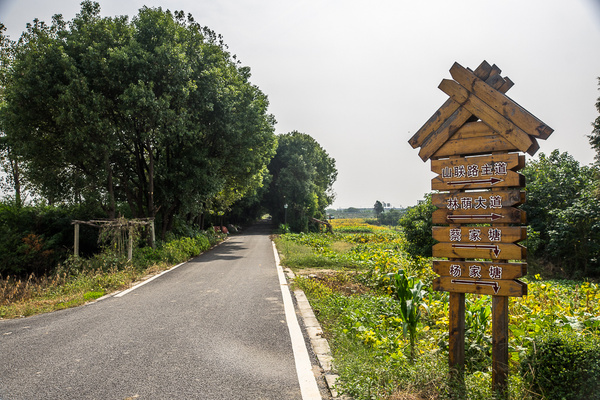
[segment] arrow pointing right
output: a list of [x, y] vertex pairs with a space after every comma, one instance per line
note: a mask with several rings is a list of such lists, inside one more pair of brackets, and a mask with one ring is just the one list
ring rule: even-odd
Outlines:
[[489, 220], [494, 221], [501, 218], [504, 218], [504, 216], [499, 214], [493, 213], [489, 214], [473, 215], [449, 215], [445, 218], [452, 221], [457, 220], [476, 219], [485, 220]]
[[450, 181], [445, 183], [448, 185], [457, 185], [476, 184], [489, 184], [494, 185], [498, 183], [503, 182], [504, 180], [498, 178], [493, 177], [486, 179], [469, 180], [455, 181]]

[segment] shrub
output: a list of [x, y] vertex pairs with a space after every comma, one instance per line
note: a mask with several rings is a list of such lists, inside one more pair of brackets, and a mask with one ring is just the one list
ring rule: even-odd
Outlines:
[[538, 391], [548, 400], [578, 400], [582, 399], [591, 400], [600, 400], [600, 340], [590, 336], [586, 336], [573, 331], [563, 330], [559, 332], [545, 333], [534, 340], [534, 344], [521, 364], [522, 372], [525, 378], [529, 380], [533, 388]]
[[405, 250], [414, 257], [422, 256], [423, 257], [432, 257], [432, 246], [436, 243], [432, 236], [432, 216], [433, 212], [436, 208], [431, 201], [431, 195], [427, 194], [424, 200], [415, 206], [409, 207], [402, 218], [400, 219], [399, 224], [403, 229], [406, 237]]

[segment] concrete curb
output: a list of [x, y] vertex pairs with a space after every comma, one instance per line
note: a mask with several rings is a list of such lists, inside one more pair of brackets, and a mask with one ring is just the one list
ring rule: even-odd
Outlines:
[[[302, 318], [314, 352], [321, 366], [328, 387], [334, 400], [353, 400], [349, 397], [345, 396], [340, 396], [335, 388], [335, 384], [338, 377], [335, 371], [333, 363], [333, 359], [327, 339], [322, 337], [323, 333], [322, 329], [304, 292], [299, 289], [295, 289], [293, 293], [296, 300], [298, 309]], [[293, 280], [295, 276], [294, 272], [288, 268], [283, 268], [288, 280]]]

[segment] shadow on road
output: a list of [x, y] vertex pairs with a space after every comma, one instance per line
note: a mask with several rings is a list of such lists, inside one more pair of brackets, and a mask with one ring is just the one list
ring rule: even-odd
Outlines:
[[272, 235], [275, 231], [275, 227], [272, 221], [266, 220], [260, 220], [255, 223], [251, 226], [245, 229], [241, 234], [248, 235]]
[[[235, 260], [243, 258], [243, 255], [239, 256], [234, 254], [241, 250], [245, 250], [249, 249], [242, 244], [229, 240], [210, 250], [200, 255], [193, 260], [195, 262], [209, 262], [215, 260]], [[269, 221], [261, 221], [257, 222], [239, 234], [234, 235], [233, 237], [245, 235], [269, 235], [273, 233], [273, 224]]]

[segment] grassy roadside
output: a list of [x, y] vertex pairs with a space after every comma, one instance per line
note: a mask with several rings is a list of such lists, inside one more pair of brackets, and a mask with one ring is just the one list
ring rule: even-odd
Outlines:
[[144, 280], [204, 252], [224, 239], [223, 235], [206, 232], [191, 238], [182, 238], [159, 244], [156, 249], [146, 248], [135, 249], [133, 260], [130, 261], [125, 257], [106, 251], [89, 259], [71, 258], [62, 264], [52, 275], [40, 277], [30, 276], [26, 279], [19, 279], [8, 277], [0, 280], [0, 319], [19, 318], [79, 306], [108, 294], [131, 287], [134, 283]]
[[[448, 380], [448, 294], [429, 290], [434, 276], [428, 259], [413, 259], [404, 252], [405, 244], [402, 232], [336, 219], [335, 234], [286, 234], [275, 239], [284, 266], [292, 268], [297, 276], [294, 284], [304, 290], [322, 326], [333, 353], [335, 366], [340, 377], [338, 390], [358, 400], [384, 399], [393, 400], [448, 399], [457, 386]], [[510, 299], [510, 368], [509, 383], [510, 399], [557, 399], [545, 388], [538, 386], [540, 373], [534, 377], [531, 370], [548, 344], [549, 333], [567, 337], [561, 344], [563, 356], [542, 360], [549, 374], [548, 382], [565, 382], [564, 368], [556, 368], [558, 360], [567, 360], [567, 370], [578, 370], [574, 366], [585, 347], [592, 348], [600, 341], [600, 286], [590, 281], [550, 281], [534, 276], [528, 277], [529, 293], [527, 297]], [[494, 399], [491, 389], [491, 296], [468, 295], [466, 307], [466, 359], [465, 384], [461, 399]], [[415, 353], [411, 352], [409, 336], [405, 334], [405, 326], [394, 277], [399, 269], [424, 284], [423, 298], [417, 299], [421, 318], [416, 325]], [[587, 372], [571, 374], [569, 383], [560, 387], [582, 387], [589, 373], [593, 382], [598, 380], [600, 369], [592, 369]], [[587, 351], [600, 366], [600, 351]], [[562, 397], [567, 398], [600, 398], [598, 397]]]

